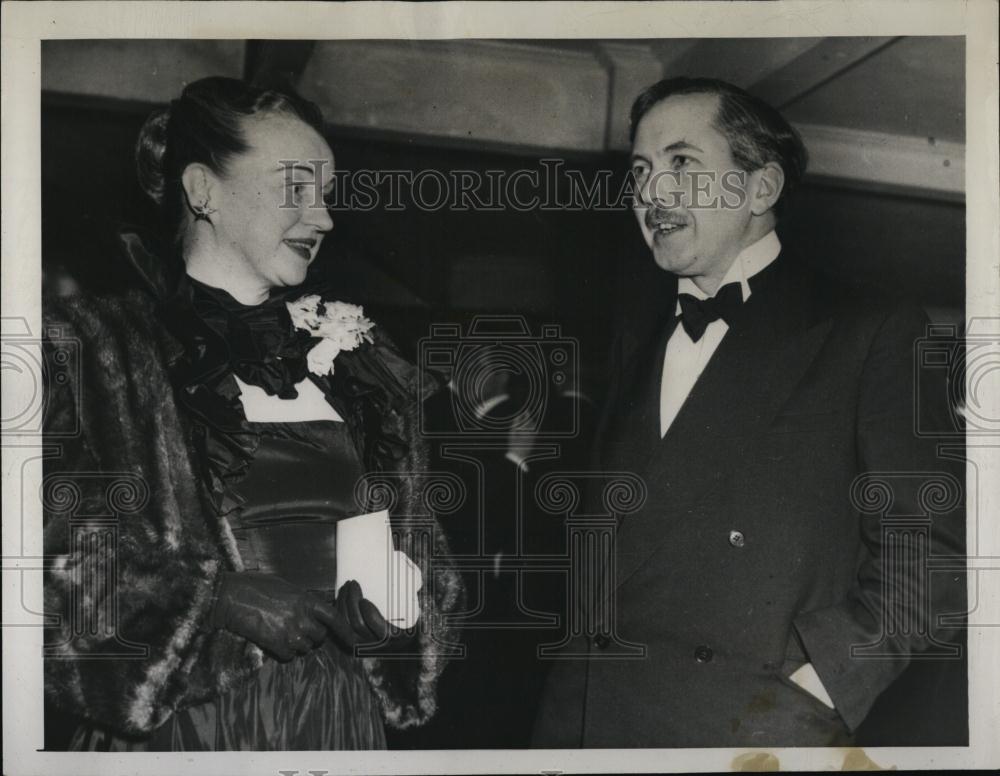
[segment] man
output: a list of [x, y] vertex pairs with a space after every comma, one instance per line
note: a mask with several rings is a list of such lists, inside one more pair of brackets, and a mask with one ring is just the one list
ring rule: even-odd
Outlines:
[[[961, 557], [964, 538], [960, 467], [938, 457], [934, 445], [914, 436], [914, 342], [925, 334], [925, 315], [840, 288], [808, 271], [799, 257], [788, 255], [774, 231], [779, 213], [804, 172], [807, 154], [797, 134], [777, 111], [732, 85], [709, 79], [676, 78], [659, 82], [640, 95], [632, 109], [632, 164], [636, 187], [635, 215], [668, 290], [651, 304], [631, 304], [614, 349], [610, 392], [596, 442], [596, 465], [602, 472], [636, 472], [648, 489], [644, 507], [621, 521], [612, 564], [590, 572], [610, 575], [611, 598], [595, 609], [594, 633], [570, 641], [565, 652], [589, 657], [555, 661], [536, 723], [535, 744], [542, 747], [826, 746], [848, 744], [879, 696], [920, 656], [955, 658], [954, 635], [934, 628], [938, 615], [965, 611], [962, 573], [929, 574], [925, 561], [898, 563], [893, 549], [928, 546], [927, 555]], [[946, 412], [944, 386], [923, 385], [919, 395], [938, 402], [923, 412]], [[934, 508], [925, 497], [932, 482], [959, 492]], [[905, 538], [890, 520], [911, 515]]]

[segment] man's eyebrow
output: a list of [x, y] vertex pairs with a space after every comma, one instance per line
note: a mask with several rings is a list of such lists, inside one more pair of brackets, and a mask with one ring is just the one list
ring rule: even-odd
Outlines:
[[684, 140], [680, 140], [666, 146], [661, 149], [660, 153], [664, 154], [682, 150], [693, 150], [703, 154], [704, 150]]

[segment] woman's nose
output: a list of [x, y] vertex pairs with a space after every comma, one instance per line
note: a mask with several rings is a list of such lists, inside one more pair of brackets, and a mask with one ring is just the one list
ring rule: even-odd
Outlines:
[[324, 205], [320, 204], [315, 206], [306, 207], [303, 217], [303, 221], [317, 230], [321, 232], [327, 232], [333, 229], [334, 223], [328, 208]]

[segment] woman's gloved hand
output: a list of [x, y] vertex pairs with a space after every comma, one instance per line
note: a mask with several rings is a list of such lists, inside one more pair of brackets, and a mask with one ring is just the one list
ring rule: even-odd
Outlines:
[[363, 592], [358, 582], [349, 579], [341, 588], [336, 600], [336, 611], [350, 623], [354, 640], [347, 645], [351, 647], [362, 644], [383, 644], [400, 643], [411, 639], [410, 634], [387, 622], [374, 604], [363, 597]]
[[293, 585], [282, 578], [274, 575], [248, 571], [244, 572], [226, 572], [219, 587], [210, 620], [212, 627], [227, 629], [246, 638], [282, 661], [289, 661], [297, 655], [306, 654], [325, 640], [328, 633], [332, 633], [344, 644], [357, 638], [347, 617], [320, 597]]
[[351, 625], [351, 639], [345, 645], [351, 647], [356, 645], [382, 641], [387, 635], [389, 626], [375, 605], [364, 598], [359, 582], [348, 580], [341, 588], [337, 596], [335, 604], [338, 614]]

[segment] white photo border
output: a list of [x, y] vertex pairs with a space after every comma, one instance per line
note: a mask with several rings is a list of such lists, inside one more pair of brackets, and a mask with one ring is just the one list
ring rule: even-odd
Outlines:
[[[967, 317], [1000, 317], [1000, 199], [998, 139], [997, 1], [989, 0], [844, 0], [830, 4], [805, 0], [777, 0], [773, 2], [485, 2], [411, 3], [161, 2], [5, 2], [2, 7], [2, 265], [2, 316], [26, 320], [29, 331], [40, 332], [41, 242], [40, 140], [41, 40], [55, 38], [393, 38], [622, 38], [960, 35], [966, 38], [966, 95]], [[747, 752], [774, 754], [783, 770], [840, 770], [850, 749], [686, 749], [442, 751], [109, 754], [43, 752], [42, 630], [38, 627], [3, 628], [3, 718], [4, 772], [16, 776], [69, 773], [228, 774], [233, 772], [276, 775], [283, 771], [342, 773], [695, 772], [732, 770]], [[879, 767], [902, 769], [1000, 767], [1000, 585], [980, 585], [977, 612], [982, 621], [998, 624], [969, 631], [969, 746], [942, 748], [873, 748], [864, 751]], [[41, 526], [40, 504], [20, 506], [10, 488], [3, 488], [3, 622], [16, 606], [41, 612], [40, 574], [23, 573], [10, 559], [18, 547], [24, 557], [42, 556], [40, 530], [22, 535], [21, 524]], [[996, 567], [1000, 552], [1000, 520], [982, 520], [979, 529], [981, 567]], [[979, 474], [987, 483], [1000, 483], [1000, 443], [978, 456]], [[17, 438], [3, 438], [4, 484], [18, 485]], [[976, 506], [980, 516], [1000, 515], [1000, 488], [983, 488]], [[1000, 417], [1000, 396], [993, 396], [993, 417]]]

